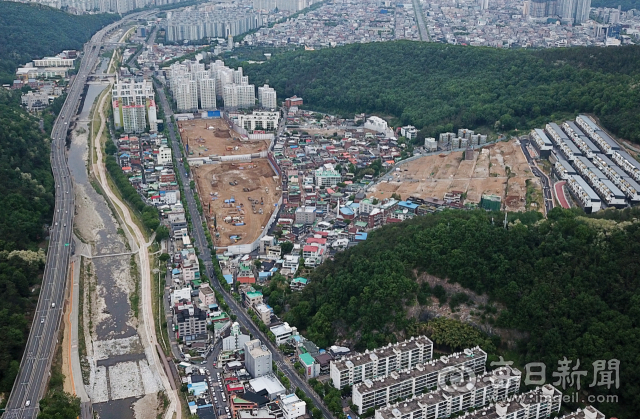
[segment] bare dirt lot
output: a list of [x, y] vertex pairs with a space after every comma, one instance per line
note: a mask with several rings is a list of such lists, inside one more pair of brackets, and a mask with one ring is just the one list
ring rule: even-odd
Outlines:
[[183, 144], [189, 144], [189, 152], [191, 157], [208, 156], [213, 155], [217, 156], [226, 155], [237, 155], [257, 153], [267, 149], [268, 145], [265, 141], [239, 141], [241, 135], [231, 129], [225, 120], [221, 119], [207, 119], [199, 120], [181, 121], [178, 123]]
[[[271, 167], [266, 159], [255, 159], [251, 162], [243, 162], [203, 165], [195, 169], [198, 191], [202, 201], [204, 212], [217, 216], [218, 231], [221, 235], [215, 245], [222, 246], [250, 243], [257, 239], [273, 212], [281, 194], [280, 190], [275, 189], [281, 185]], [[213, 221], [208, 217], [208, 224], [214, 238]], [[257, 201], [254, 214], [249, 197]], [[231, 222], [225, 222], [226, 217], [239, 217]], [[233, 196], [235, 203], [231, 204], [225, 204], [225, 200], [230, 200]], [[240, 240], [230, 239], [233, 235], [239, 236]], [[245, 223], [241, 226], [236, 226], [235, 223]], [[263, 214], [258, 213], [262, 208]]]
[[[431, 197], [443, 199], [445, 193], [453, 191], [467, 192], [466, 202], [478, 203], [483, 194], [493, 194], [501, 196], [506, 204], [506, 209], [510, 211], [525, 211], [527, 187], [526, 189], [526, 179], [535, 179], [520, 147], [514, 140], [491, 145], [475, 151], [473, 160], [463, 160], [463, 152], [455, 152], [444, 155], [425, 156], [400, 166], [401, 171], [393, 174], [394, 181], [378, 183], [371, 191], [377, 198], [387, 198], [394, 193], [399, 194], [404, 199], [413, 196], [425, 198]], [[540, 189], [539, 182], [534, 181], [535, 188]]]

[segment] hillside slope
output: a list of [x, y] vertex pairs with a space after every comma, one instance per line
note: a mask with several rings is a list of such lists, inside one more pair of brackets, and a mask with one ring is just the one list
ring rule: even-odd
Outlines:
[[[618, 221], [588, 218], [575, 212], [555, 208], [549, 215], [549, 220], [539, 221], [531, 213], [510, 215], [513, 224], [507, 231], [497, 222], [502, 216], [484, 212], [449, 211], [387, 226], [372, 232], [366, 241], [326, 262], [311, 274], [310, 283], [304, 291], [289, 297], [290, 310], [283, 316], [322, 348], [347, 338], [359, 349], [373, 348], [401, 337], [418, 326], [414, 318], [408, 318], [407, 311], [427, 302], [438, 290], [416, 283], [415, 273], [425, 272], [457, 283], [480, 294], [484, 293], [506, 308], [498, 314], [486, 307], [474, 307], [478, 311], [484, 310], [488, 324], [498, 327], [515, 328], [531, 336], [519, 345], [518, 354], [521, 362], [545, 362], [549, 379], [563, 357], [580, 361], [581, 369], [590, 372], [583, 380], [583, 389], [592, 381], [593, 363], [596, 359], [620, 359], [620, 389], [596, 387], [588, 391], [620, 395], [620, 403], [599, 406], [606, 412], [626, 417], [631, 411], [636, 418], [640, 412], [640, 389], [634, 378], [640, 374], [640, 360], [636, 354], [640, 342], [640, 224], [637, 220], [640, 211], [624, 216], [634, 221]], [[440, 301], [446, 302], [447, 296], [439, 295]]]
[[57, 54], [65, 49], [81, 49], [84, 43], [96, 32], [104, 26], [118, 19], [117, 15], [104, 14], [86, 15], [81, 16], [68, 14], [63, 11], [34, 3], [19, 3], [3, 0], [0, 4], [0, 78], [3, 83], [11, 83], [16, 68], [33, 59]]
[[245, 72], [256, 86], [269, 82], [282, 98], [295, 94], [304, 98], [306, 107], [352, 116], [355, 112], [375, 113], [396, 117], [394, 124], [414, 124], [426, 136], [433, 136], [441, 132], [459, 128], [496, 127], [503, 130], [526, 129], [579, 112], [595, 113], [607, 128], [618, 136], [640, 143], [640, 94], [636, 88], [640, 80], [640, 47], [551, 49], [538, 51], [477, 48], [405, 41], [379, 43], [357, 44], [316, 51], [298, 51], [281, 54], [262, 64], [244, 65]]

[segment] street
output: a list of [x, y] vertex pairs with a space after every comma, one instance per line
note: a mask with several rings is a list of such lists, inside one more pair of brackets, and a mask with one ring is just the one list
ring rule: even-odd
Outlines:
[[[226, 301], [230, 308], [231, 313], [237, 316], [237, 322], [251, 333], [255, 337], [259, 337], [272, 353], [272, 359], [289, 379], [293, 387], [297, 387], [304, 391], [313, 401], [317, 408], [321, 410], [325, 418], [333, 418], [331, 414], [305, 380], [301, 379], [295, 371], [284, 361], [284, 357], [265, 335], [260, 332], [250, 319], [243, 308], [239, 307], [234, 298], [223, 289], [219, 282], [223, 278], [216, 278], [213, 265], [212, 255], [208, 248], [201, 217], [197, 209], [194, 198], [193, 191], [188, 187], [189, 181], [184, 168], [184, 163], [178, 163], [178, 174], [184, 186], [184, 193], [188, 209], [191, 216], [196, 246], [200, 251], [200, 257], [204, 263], [213, 288], [224, 295]], [[181, 155], [179, 140], [175, 135], [174, 125], [171, 121], [172, 111], [162, 86], [154, 84], [165, 113], [165, 119], [171, 141], [173, 153], [176, 159]]]
[[545, 213], [547, 213], [553, 209], [554, 205], [553, 197], [551, 189], [552, 185], [551, 181], [537, 166], [535, 162], [530, 155], [527, 146], [529, 144], [529, 140], [523, 139], [525, 137], [520, 137], [520, 144], [521, 148], [534, 175], [539, 178], [542, 184], [543, 188], [543, 196], [545, 207]]

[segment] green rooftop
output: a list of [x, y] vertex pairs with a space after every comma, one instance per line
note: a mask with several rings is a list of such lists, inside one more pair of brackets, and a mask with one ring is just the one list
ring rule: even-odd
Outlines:
[[315, 363], [315, 361], [313, 357], [309, 354], [308, 353], [304, 353], [299, 356], [299, 357], [302, 362], [307, 366], [309, 366]]

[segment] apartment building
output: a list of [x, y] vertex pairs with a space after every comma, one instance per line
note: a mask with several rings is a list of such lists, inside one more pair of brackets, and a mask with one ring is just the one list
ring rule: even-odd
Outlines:
[[487, 355], [481, 348], [477, 347], [456, 353], [423, 364], [419, 364], [410, 369], [391, 372], [388, 376], [375, 379], [367, 379], [353, 386], [353, 402], [360, 414], [373, 407], [386, 405], [395, 400], [409, 398], [421, 393], [430, 388], [437, 388], [439, 382], [445, 377], [463, 374], [468, 377], [472, 374], [478, 375], [484, 374]]
[[[139, 133], [144, 132], [147, 128], [147, 121], [157, 125], [156, 116], [153, 87], [151, 81], [138, 78], [126, 78], [117, 80], [112, 89], [112, 103], [114, 122], [116, 129], [123, 129], [125, 133]], [[152, 114], [147, 115], [150, 107], [154, 108]]]
[[557, 418], [559, 419], [606, 419], [606, 416], [592, 406], [587, 406], [583, 409], [577, 409], [577, 411], [569, 414]]
[[202, 78], [198, 80], [198, 92], [200, 100], [200, 109], [205, 110], [212, 110], [216, 109], [216, 80], [212, 78]]
[[174, 323], [176, 326], [176, 330], [177, 338], [184, 338], [188, 336], [198, 335], [207, 333], [206, 312], [190, 304], [189, 305], [174, 309]]
[[318, 169], [314, 172], [317, 186], [331, 187], [336, 185], [342, 181], [342, 177], [340, 173], [335, 170], [332, 165], [327, 165], [331, 167], [323, 167]]
[[247, 80], [243, 77], [242, 84], [228, 84], [223, 87], [223, 98], [225, 109], [247, 108], [255, 106], [255, 86], [252, 84], [248, 84]]
[[271, 88], [267, 83], [263, 86], [258, 88], [258, 96], [259, 104], [262, 108], [269, 109], [277, 109], [277, 95], [275, 89]]
[[269, 325], [271, 323], [272, 309], [268, 308], [270, 307], [263, 303], [259, 303], [261, 304], [254, 305], [253, 308], [258, 317], [265, 325]]
[[197, 81], [186, 78], [181, 78], [172, 83], [173, 87], [173, 93], [176, 103], [178, 111], [196, 111], [198, 108], [198, 96]]
[[265, 375], [271, 373], [272, 367], [272, 355], [268, 348], [258, 339], [255, 339], [244, 343], [245, 359], [245, 364], [247, 371], [252, 377], [257, 378]]
[[[279, 116], [279, 112], [275, 111], [254, 111], [250, 113], [233, 113], [228, 116], [233, 120], [235, 124], [245, 129], [250, 132], [256, 130], [274, 131], [278, 128]], [[252, 106], [251, 104], [246, 106]], [[254, 99], [249, 99], [250, 101]], [[225, 106], [226, 108], [226, 101]]]
[[340, 389], [348, 385], [353, 385], [368, 380], [385, 377], [395, 371], [410, 369], [420, 364], [424, 364], [432, 359], [433, 351], [433, 342], [425, 336], [419, 336], [394, 344], [390, 344], [384, 347], [376, 349], [371, 352], [367, 351], [363, 354], [357, 354], [331, 362], [330, 369], [330, 374], [333, 386]]
[[[489, 406], [461, 416], [461, 418], [470, 419], [545, 419], [559, 412], [562, 398], [562, 393], [553, 386], [548, 384], [533, 390], [506, 400], [501, 401]], [[601, 419], [597, 417], [592, 418], [584, 417], [590, 419]]]
[[517, 394], [520, 388], [521, 372], [508, 366], [506, 366], [473, 378], [469, 382], [465, 382], [464, 388], [451, 391], [439, 389], [415, 396], [410, 399], [378, 409], [375, 414], [375, 419], [433, 419], [451, 416], [470, 409], [477, 409], [495, 402], [505, 400], [507, 396]]
[[280, 395], [279, 397], [282, 410], [284, 414], [284, 419], [297, 419], [297, 418], [305, 415], [306, 409], [306, 403], [298, 398], [297, 394], [289, 394], [287, 395]]
[[211, 305], [216, 304], [216, 301], [215, 294], [211, 287], [207, 285], [202, 285], [199, 289], [199, 298], [201, 302], [205, 307], [209, 307]]

